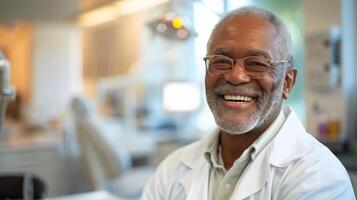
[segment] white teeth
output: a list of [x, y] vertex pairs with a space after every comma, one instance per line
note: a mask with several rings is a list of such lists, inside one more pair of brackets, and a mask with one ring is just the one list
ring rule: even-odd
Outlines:
[[232, 95], [225, 95], [222, 97], [226, 100], [230, 100], [239, 101], [251, 102], [253, 99], [254, 98], [246, 96]]

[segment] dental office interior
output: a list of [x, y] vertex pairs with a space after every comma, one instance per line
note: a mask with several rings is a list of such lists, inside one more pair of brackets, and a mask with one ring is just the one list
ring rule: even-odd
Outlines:
[[353, 184], [357, 189], [357, 130], [356, 126], [357, 108], [357, 55], [357, 0], [297, 0], [293, 1], [273, 0], [131, 0], [0, 0], [0, 107], [1, 118], [0, 129], [0, 195], [17, 195], [21, 199], [26, 195], [23, 188], [31, 187], [30, 193], [33, 197], [62, 200], [83, 199], [138, 199], [146, 182], [154, 172], [157, 165], [171, 152], [208, 134], [215, 128], [215, 122], [205, 101], [204, 83], [205, 67], [202, 59], [206, 53], [206, 42], [215, 23], [228, 11], [247, 5], [257, 5], [270, 9], [279, 15], [286, 23], [292, 35], [298, 79], [291, 97], [284, 104], [292, 106], [308, 131], [333, 151], [343, 163], [348, 171]]

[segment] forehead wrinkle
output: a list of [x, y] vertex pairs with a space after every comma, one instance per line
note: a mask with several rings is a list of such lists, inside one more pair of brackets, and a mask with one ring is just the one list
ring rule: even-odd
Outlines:
[[[260, 56], [270, 59], [276, 59], [279, 54], [277, 46], [278, 46], [277, 33], [273, 33], [268, 37], [271, 39], [264, 39], [270, 42], [266, 44], [261, 42], [261, 38], [267, 38], [266, 34], [257, 31], [253, 31], [248, 35], [244, 35], [242, 39], [242, 43], [241, 49], [235, 49], [235, 44], [237, 36], [233, 37], [225, 36], [222, 37], [229, 39], [216, 41], [216, 37], [212, 38], [207, 54], [225, 55], [233, 58], [234, 57]], [[228, 33], [222, 32], [214, 36], [222, 36], [222, 34], [231, 34], [231, 32]], [[245, 41], [249, 41], [249, 43], [245, 43]], [[251, 42], [256, 40], [258, 42]], [[248, 44], [248, 46], [244, 45]]]
[[231, 57], [231, 49], [227, 48], [216, 48], [213, 52], [214, 55], [223, 55]]

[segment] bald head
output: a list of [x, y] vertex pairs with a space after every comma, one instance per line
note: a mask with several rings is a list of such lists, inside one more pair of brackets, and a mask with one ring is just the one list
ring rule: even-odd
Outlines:
[[222, 28], [223, 24], [233, 18], [240, 16], [252, 16], [269, 21], [275, 28], [277, 33], [276, 42], [276, 50], [278, 53], [281, 60], [287, 60], [290, 62], [288, 66], [293, 66], [294, 57], [291, 39], [290, 34], [282, 20], [275, 15], [271, 12], [265, 9], [258, 7], [252, 6], [245, 7], [239, 8], [230, 12], [217, 23], [212, 32], [209, 40], [207, 46], [207, 51], [209, 52], [212, 42], [218, 29]]

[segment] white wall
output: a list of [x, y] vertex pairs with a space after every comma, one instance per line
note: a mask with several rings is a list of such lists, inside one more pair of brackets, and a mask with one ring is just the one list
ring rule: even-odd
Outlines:
[[81, 37], [80, 30], [72, 24], [44, 23], [35, 23], [33, 29], [33, 77], [32, 75], [33, 84], [32, 88], [33, 94], [27, 118], [31, 122], [35, 124], [40, 124], [48, 122], [48, 121], [61, 115], [66, 107], [71, 96], [81, 92], [82, 88], [81, 49]]

